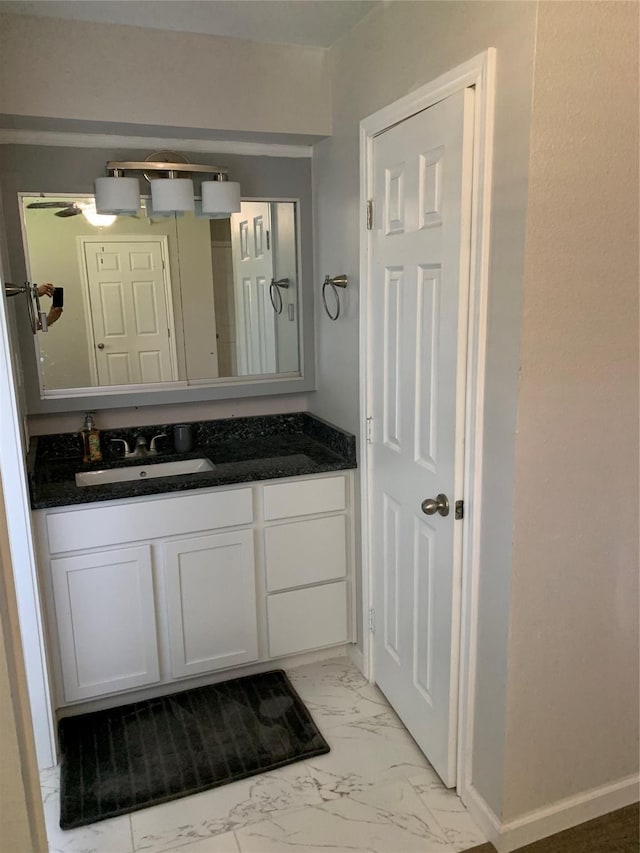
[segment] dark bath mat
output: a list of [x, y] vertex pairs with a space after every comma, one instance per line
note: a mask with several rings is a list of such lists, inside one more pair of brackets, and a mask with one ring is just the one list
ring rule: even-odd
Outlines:
[[330, 748], [315, 725], [308, 711], [282, 670], [275, 670], [102, 711], [63, 719], [58, 723], [62, 757], [61, 780], [61, 828], [70, 829], [192, 794], [328, 752]]

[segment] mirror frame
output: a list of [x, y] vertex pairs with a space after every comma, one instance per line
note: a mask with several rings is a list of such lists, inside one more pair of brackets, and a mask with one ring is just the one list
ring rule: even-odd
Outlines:
[[[38, 414], [95, 409], [116, 408], [222, 400], [248, 397], [300, 393], [315, 390], [315, 376], [313, 271], [305, 277], [302, 253], [301, 198], [242, 196], [242, 202], [287, 202], [296, 204], [296, 250], [298, 269], [298, 298], [299, 372], [283, 374], [256, 375], [248, 377], [221, 377], [210, 380], [177, 380], [172, 382], [125, 386], [105, 386], [103, 391], [92, 386], [79, 388], [43, 389], [37, 333], [33, 335], [31, 354], [37, 379], [37, 388], [33, 388], [34, 381], [24, 381], [29, 414]], [[24, 261], [28, 279], [31, 279], [23, 201], [24, 197], [93, 198], [91, 193], [68, 193], [19, 191], [17, 194]], [[25, 355], [24, 336], [20, 330], [19, 335], [23, 356]], [[18, 327], [23, 325], [18, 317]]]

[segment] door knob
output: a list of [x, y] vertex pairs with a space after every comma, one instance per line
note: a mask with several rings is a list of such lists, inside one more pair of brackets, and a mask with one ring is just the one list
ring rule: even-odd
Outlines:
[[436, 499], [430, 498], [426, 499], [422, 502], [421, 507], [422, 511], [427, 515], [434, 515], [437, 511], [441, 516], [446, 517], [449, 513], [449, 502], [445, 494], [441, 493], [436, 496]]
[[99, 343], [98, 345], [97, 343], [97, 348], [103, 350], [105, 346], [104, 343]]

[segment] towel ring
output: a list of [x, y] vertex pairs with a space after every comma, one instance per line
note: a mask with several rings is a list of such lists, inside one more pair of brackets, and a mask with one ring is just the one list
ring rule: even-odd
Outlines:
[[[337, 288], [347, 288], [348, 279], [346, 273], [338, 276], [332, 277], [326, 274], [322, 288], [322, 299], [324, 308], [329, 318], [333, 321], [337, 320], [340, 315], [341, 308], [339, 294]], [[331, 313], [326, 301], [326, 290], [329, 285], [332, 288], [336, 305], [335, 313]]]
[[[269, 295], [272, 306], [276, 314], [281, 315], [283, 308], [283, 302], [280, 288], [289, 289], [289, 278], [283, 278], [277, 281], [272, 278], [269, 290]], [[277, 295], [277, 299], [273, 297]]]

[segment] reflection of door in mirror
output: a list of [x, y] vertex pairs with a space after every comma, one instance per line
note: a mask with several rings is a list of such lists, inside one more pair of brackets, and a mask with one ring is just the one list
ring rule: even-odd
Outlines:
[[274, 275], [271, 242], [270, 204], [265, 202], [243, 202], [241, 213], [231, 215], [231, 226], [236, 312], [236, 341], [238, 374], [243, 375], [274, 373], [278, 370], [277, 361], [275, 323], [275, 313], [269, 300], [269, 288]]
[[131, 237], [125, 241], [121, 239], [78, 237], [81, 251], [85, 303], [88, 314], [89, 344], [89, 361], [94, 385], [117, 385], [171, 381], [178, 378], [176, 356], [174, 348], [175, 332], [171, 302], [170, 282], [164, 259], [168, 254], [167, 238], [152, 240]]
[[221, 377], [238, 376], [236, 352], [236, 323], [230, 219], [212, 219], [210, 223], [212, 267], [219, 373]]
[[298, 314], [298, 286], [296, 212], [295, 205], [285, 202], [272, 202], [271, 207], [271, 226], [274, 279], [288, 281], [288, 287], [280, 291], [282, 302], [282, 310], [275, 316], [278, 372], [283, 373], [296, 373], [299, 369]]
[[[236, 347], [238, 375], [281, 373], [296, 373], [299, 369], [299, 352], [297, 310], [297, 251], [295, 205], [285, 202], [243, 201], [241, 213], [232, 215], [230, 222], [232, 249]], [[270, 286], [273, 279], [288, 282], [280, 291], [281, 304], [277, 298], [275, 307], [270, 298]]]

